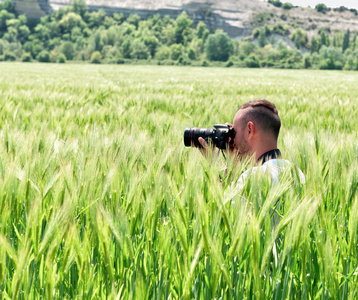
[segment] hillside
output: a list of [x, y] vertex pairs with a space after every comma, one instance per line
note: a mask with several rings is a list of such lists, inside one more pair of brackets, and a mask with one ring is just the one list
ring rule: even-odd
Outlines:
[[[307, 31], [309, 37], [317, 33], [318, 29], [324, 27], [329, 27], [331, 31], [338, 30], [345, 30], [349, 28], [352, 31], [358, 31], [358, 17], [351, 11], [338, 12], [332, 10], [325, 13], [319, 13], [315, 9], [309, 8], [295, 7], [289, 10], [278, 8], [270, 4], [256, 0], [197, 0], [193, 1], [187, 0], [172, 0], [132, 1], [126, 0], [122, 1], [110, 0], [106, 1], [90, 0], [85, 0], [90, 10], [104, 9], [107, 13], [120, 12], [127, 16], [132, 13], [136, 13], [143, 18], [158, 13], [176, 18], [182, 11], [186, 11], [190, 18], [194, 20], [195, 24], [203, 20], [211, 30], [222, 29], [232, 38], [239, 38], [251, 34], [253, 28], [267, 24], [271, 25], [275, 23], [289, 24]], [[57, 9], [69, 5], [73, 1], [67, 0], [49, 1], [53, 9]]]

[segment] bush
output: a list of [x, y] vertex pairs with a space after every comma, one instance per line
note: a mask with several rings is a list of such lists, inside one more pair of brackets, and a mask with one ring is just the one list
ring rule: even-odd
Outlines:
[[100, 64], [101, 62], [102, 57], [100, 52], [98, 51], [96, 51], [92, 53], [91, 57], [90, 62], [96, 64]]
[[232, 59], [230, 58], [225, 65], [225, 67], [230, 67], [234, 65], [234, 63]]
[[191, 65], [191, 61], [184, 55], [181, 55], [178, 60], [178, 64], [183, 65]]
[[117, 59], [116, 57], [116, 64], [124, 64], [125, 62], [125, 61], [122, 57], [118, 57]]
[[328, 8], [325, 4], [321, 3], [319, 5], [318, 3], [315, 7], [316, 11], [319, 12], [324, 13], [328, 11]]
[[183, 45], [179, 44], [174, 44], [170, 47], [171, 53], [171, 59], [175, 61], [176, 60], [178, 60], [181, 55], [183, 51]]
[[37, 55], [36, 59], [40, 62], [46, 63], [50, 62], [50, 53], [48, 51], [44, 50], [42, 51]]
[[12, 52], [8, 51], [10, 52], [6, 52], [4, 55], [4, 60], [7, 61], [15, 61], [16, 59], [16, 55]]
[[260, 67], [260, 63], [256, 56], [253, 54], [252, 54], [248, 56], [244, 61], [246, 67], [253, 68], [258, 68]]
[[23, 62], [31, 62], [32, 60], [32, 58], [31, 53], [27, 52], [26, 52], [22, 55], [21, 60]]
[[188, 58], [191, 60], [196, 60], [196, 52], [193, 48], [189, 48], [188, 53]]
[[66, 56], [62, 53], [60, 54], [59, 55], [57, 59], [57, 62], [60, 63], [66, 63]]
[[282, 6], [282, 2], [278, 0], [269, 0], [268, 2], [272, 4], [277, 7], [281, 7]]
[[203, 60], [201, 64], [204, 68], [205, 67], [209, 66], [209, 64], [207, 60]]
[[286, 2], [282, 4], [282, 8], [288, 10], [293, 8], [293, 6], [290, 2]]
[[150, 54], [150, 53], [146, 45], [142, 42], [138, 40], [137, 40], [133, 42], [132, 47], [131, 57], [137, 59], [139, 59], [144, 60], [149, 58]]
[[166, 46], [161, 46], [163, 47], [160, 47], [157, 51], [155, 55], [156, 59], [160, 61], [166, 60], [170, 58], [171, 52], [170, 48]]

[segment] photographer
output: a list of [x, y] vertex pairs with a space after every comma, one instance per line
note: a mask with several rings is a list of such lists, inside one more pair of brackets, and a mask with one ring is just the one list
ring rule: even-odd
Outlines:
[[[248, 177], [257, 174], [265, 174], [271, 176], [271, 182], [277, 182], [280, 174], [288, 168], [292, 168], [292, 164], [286, 160], [281, 159], [281, 154], [279, 149], [277, 149], [277, 141], [281, 125], [281, 123], [276, 106], [272, 103], [266, 100], [261, 99], [251, 101], [240, 106], [234, 117], [233, 125], [228, 124], [233, 130], [232, 137], [228, 137], [228, 147], [227, 152], [236, 163], [243, 159], [251, 157], [255, 158], [256, 166], [246, 171], [240, 175], [237, 183], [243, 187]], [[199, 137], [198, 140], [202, 148], [199, 148], [205, 157], [211, 150], [207, 142], [204, 138]], [[305, 183], [305, 177], [301, 170], [296, 168], [300, 183]]]

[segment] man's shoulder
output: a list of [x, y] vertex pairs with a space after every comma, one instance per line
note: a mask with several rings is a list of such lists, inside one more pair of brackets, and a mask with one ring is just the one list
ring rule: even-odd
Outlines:
[[299, 179], [301, 183], [305, 183], [305, 177], [302, 171], [298, 167], [293, 165], [290, 161], [284, 159], [276, 158], [275, 159], [271, 159], [267, 161], [263, 164], [259, 166], [256, 166], [252, 168], [247, 170], [240, 175], [239, 181], [244, 182], [249, 177], [259, 175], [257, 176], [265, 175], [271, 178], [271, 180], [275, 182], [279, 180], [279, 176], [285, 172], [285, 171], [290, 172], [296, 172]]

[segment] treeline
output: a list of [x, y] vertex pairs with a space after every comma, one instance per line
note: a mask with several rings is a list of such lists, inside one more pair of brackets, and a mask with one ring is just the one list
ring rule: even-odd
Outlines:
[[168, 16], [162, 17], [158, 14], [144, 20], [134, 13], [127, 18], [122, 14], [115, 13], [111, 16], [106, 15], [104, 10], [89, 12], [83, 0], [75, 0], [71, 6], [58, 10], [36, 22], [27, 19], [25, 15], [16, 16], [12, 0], [6, 0], [0, 4], [0, 61], [19, 61], [28, 62], [32, 61], [65, 63], [67, 61], [82, 61], [94, 63], [147, 63], [184, 65], [256, 67], [336, 69], [358, 70], [358, 44], [356, 32], [344, 31], [331, 32], [329, 28], [322, 28], [309, 40], [306, 31], [279, 23], [271, 27], [267, 25], [254, 29], [251, 36], [240, 41], [229, 38], [227, 34], [219, 30], [211, 33], [202, 21], [194, 27], [193, 22], [184, 11], [175, 21]]
[[[340, 6], [332, 9], [328, 7], [323, 3], [320, 3], [315, 6], [315, 10], [318, 12], [325, 13], [332, 10], [338, 12], [342, 12], [349, 11], [357, 15], [358, 13], [356, 9], [350, 9], [344, 6]], [[294, 6], [289, 2], [284, 2], [284, 3], [279, 0], [268, 0], [267, 2], [277, 7], [280, 7], [288, 10], [293, 8]]]

